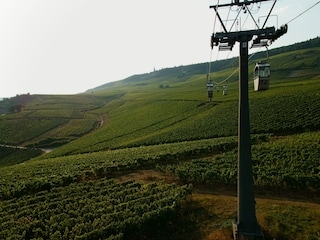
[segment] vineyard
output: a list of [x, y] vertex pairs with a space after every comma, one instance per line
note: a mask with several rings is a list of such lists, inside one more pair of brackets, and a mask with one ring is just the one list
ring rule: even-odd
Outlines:
[[[236, 73], [227, 83], [229, 88], [228, 95], [223, 95], [221, 89], [215, 88], [213, 102], [209, 103], [206, 98], [205, 79], [201, 65], [183, 66], [130, 77], [124, 80], [92, 89], [88, 93], [68, 96], [40, 95], [24, 95], [0, 101], [0, 110], [5, 113], [0, 116], [0, 239], [229, 239], [231, 235], [231, 222], [236, 214], [236, 201], [238, 129], [238, 77]], [[269, 91], [253, 92], [253, 81], [249, 81], [250, 116], [252, 155], [255, 188], [257, 196], [257, 216], [268, 239], [320, 239], [320, 158], [320, 96], [319, 47], [278, 54], [270, 57], [270, 63], [273, 68]], [[213, 76], [219, 82], [235, 71], [233, 67], [236, 58], [220, 64]], [[249, 62], [252, 68], [255, 62]]]
[[0, 167], [13, 165], [18, 164], [31, 159], [40, 155], [41, 153], [42, 155], [42, 151], [38, 149], [25, 149], [9, 147], [4, 146], [0, 146], [0, 159], [1, 159], [0, 163]]
[[90, 132], [98, 127], [100, 123], [100, 115], [88, 112], [101, 107], [105, 103], [114, 97], [97, 97], [84, 95], [78, 96], [57, 96], [31, 95], [31, 96], [17, 97], [13, 99], [3, 100], [4, 104], [17, 101], [21, 98], [25, 101], [27, 97], [28, 103], [24, 106], [22, 111], [17, 113], [2, 115], [0, 119], [0, 143], [4, 144], [35, 147], [41, 148], [45, 147], [50, 148], [60, 146], [78, 138]]
[[22, 165], [15, 165], [5, 168], [0, 168], [0, 191], [2, 199], [9, 199], [21, 196], [27, 193], [50, 189], [67, 185], [76, 182], [107, 177], [111, 177], [142, 169], [154, 168], [158, 164], [164, 164], [177, 161], [180, 159], [191, 158], [200, 154], [208, 155], [206, 154], [220, 153], [237, 146], [236, 137], [225, 138], [209, 140], [202, 140], [191, 142], [157, 145], [106, 151], [89, 154], [74, 155], [42, 160], [32, 160], [27, 162]]
[[[295, 135], [276, 141], [270, 141], [251, 146], [252, 150], [253, 170], [255, 174], [254, 179], [255, 186], [262, 189], [277, 189], [288, 190], [307, 191], [315, 196], [320, 194], [320, 169], [319, 165], [320, 147], [320, 132]], [[182, 183], [196, 183], [213, 185], [218, 184], [235, 185], [237, 180], [237, 151], [230, 151], [220, 155], [211, 157], [196, 159], [175, 164], [159, 165], [158, 168], [167, 174], [176, 176]]]
[[[105, 109], [108, 111], [110, 120], [107, 126], [82, 138], [60, 148], [45, 157], [51, 157], [79, 153], [84, 153], [127, 147], [134, 147], [142, 145], [151, 145], [181, 141], [189, 141], [206, 138], [233, 136], [237, 135], [237, 110], [238, 102], [235, 94], [232, 100], [226, 100], [225, 102], [209, 104], [204, 104], [200, 101], [165, 100], [149, 101], [132, 101], [114, 100], [113, 104], [121, 102], [121, 106], [111, 110]], [[318, 93], [319, 85], [319, 81], [311, 81], [311, 83], [302, 85], [298, 84], [289, 87], [285, 94], [281, 94], [281, 89], [275, 89], [272, 93], [251, 93], [252, 97], [250, 101], [251, 132], [254, 134], [259, 133], [267, 133], [282, 134], [295, 133], [319, 129], [320, 123], [320, 96]]]
[[191, 188], [187, 186], [178, 187], [174, 185], [158, 184], [143, 185], [134, 181], [118, 183], [113, 180], [100, 180], [82, 183], [72, 184], [68, 186], [55, 188], [51, 191], [42, 191], [31, 195], [27, 195], [17, 199], [2, 201], [0, 205], [1, 212], [0, 217], [1, 221], [0, 234], [1, 239], [114, 239], [141, 239], [138, 234], [148, 236], [154, 231], [159, 231], [163, 225], [165, 226], [168, 221], [173, 221], [179, 213], [181, 201], [186, 199], [186, 196], [191, 193]]
[[[107, 237], [110, 231], [121, 239], [134, 239], [130, 230], [126, 230], [127, 225], [119, 227], [118, 232], [111, 230], [92, 231], [92, 224], [96, 218], [92, 218], [86, 229], [79, 231], [98, 235], [81, 235], [76, 237], [69, 232], [71, 228], [77, 229], [84, 216], [74, 215], [70, 216], [68, 212], [53, 212], [47, 211], [47, 219], [38, 214], [44, 211], [43, 207], [55, 201], [78, 206], [81, 201], [75, 194], [67, 191], [74, 191], [79, 187], [82, 197], [88, 201], [88, 205], [94, 204], [88, 199], [94, 199], [98, 203], [94, 196], [104, 196], [98, 191], [103, 191], [109, 185], [117, 185], [115, 178], [142, 170], [153, 169], [170, 178], [181, 186], [191, 183], [197, 186], [206, 186], [212, 189], [222, 185], [235, 185], [236, 180], [237, 144], [237, 137], [226, 137], [186, 142], [112, 150], [101, 152], [27, 161], [23, 164], [0, 168], [1, 185], [2, 206], [18, 204], [26, 215], [21, 214], [22, 222], [26, 219], [36, 219], [36, 222], [31, 222], [27, 229], [25, 227], [9, 228], [17, 234], [16, 239], [28, 239], [25, 234], [36, 229], [38, 233], [29, 233], [31, 237], [59, 239], [60, 234], [65, 239], [91, 239], [89, 236], [98, 236], [92, 239], [99, 239], [100, 233]], [[303, 193], [315, 199], [319, 196], [320, 183], [319, 172], [320, 135], [318, 131], [309, 133], [299, 134], [276, 140], [272, 135], [252, 135], [252, 141], [253, 145], [252, 150], [256, 185], [260, 194], [266, 194], [265, 191], [280, 194], [283, 190], [294, 195]], [[174, 221], [180, 221], [178, 211], [171, 209], [163, 219], [161, 213], [157, 213], [152, 220], [135, 219], [139, 222], [138, 228], [133, 222], [131, 228], [144, 230], [138, 234], [149, 234], [145, 229], [152, 229], [163, 221], [165, 232], [169, 232]], [[61, 221], [69, 222], [68, 227], [49, 226], [48, 214], [53, 223], [56, 216], [62, 217]], [[20, 215], [7, 215], [7, 207], [2, 210], [3, 221], [10, 219], [20, 219]], [[92, 192], [83, 188], [90, 185], [98, 195], [84, 195], [85, 192]], [[144, 188], [145, 184], [129, 180], [130, 184]], [[57, 191], [68, 192], [59, 198], [50, 194], [57, 194]], [[98, 214], [101, 207], [92, 206], [92, 212]], [[283, 221], [272, 215], [267, 215], [275, 222]], [[172, 193], [162, 195], [159, 192], [159, 196], [171, 197]], [[149, 226], [144, 229], [141, 222]], [[186, 201], [184, 194], [180, 201]], [[16, 221], [9, 226], [17, 226]], [[74, 200], [68, 199], [69, 194]], [[104, 212], [107, 216], [112, 213]], [[29, 199], [36, 199], [31, 203]], [[80, 208], [77, 212], [84, 212]], [[181, 203], [176, 199], [176, 204]], [[136, 211], [132, 208], [129, 212]], [[96, 222], [101, 221], [101, 216]], [[148, 205], [143, 208], [149, 209]], [[159, 198], [160, 202], [165, 200]]]

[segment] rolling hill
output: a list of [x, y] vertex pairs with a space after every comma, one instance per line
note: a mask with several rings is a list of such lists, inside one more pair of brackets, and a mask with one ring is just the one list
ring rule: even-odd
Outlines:
[[[208, 101], [206, 90], [206, 63], [175, 67], [129, 77], [121, 81], [106, 84], [76, 95], [20, 95], [0, 102], [0, 198], [1, 218], [0, 238], [27, 239], [178, 239], [229, 239], [232, 221], [235, 214], [235, 188], [237, 172], [238, 74], [234, 74], [228, 81], [223, 81], [237, 69], [237, 58], [212, 63], [212, 77], [217, 83], [212, 103]], [[320, 167], [320, 38], [309, 41], [269, 51], [272, 76], [268, 91], [258, 92], [253, 91], [253, 82], [249, 79], [250, 118], [254, 180], [258, 197], [257, 214], [267, 239], [319, 239], [320, 225]], [[263, 60], [265, 53], [257, 53], [250, 61], [250, 70], [254, 67], [256, 61]], [[222, 85], [228, 85], [228, 95], [222, 95]]]

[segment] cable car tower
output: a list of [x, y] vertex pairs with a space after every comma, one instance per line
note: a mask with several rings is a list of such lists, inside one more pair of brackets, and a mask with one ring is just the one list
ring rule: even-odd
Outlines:
[[[246, 240], [265, 239], [260, 226], [257, 221], [256, 217], [254, 193], [253, 174], [252, 168], [251, 149], [250, 127], [249, 116], [248, 81], [248, 56], [249, 42], [253, 39], [252, 46], [266, 46], [287, 32], [287, 25], [282, 26], [276, 30], [275, 27], [267, 27], [265, 26], [277, 0], [232, 0], [227, 4], [219, 4], [219, 0], [217, 4], [209, 7], [214, 9], [223, 30], [222, 32], [213, 32], [211, 39], [211, 48], [218, 46], [220, 50], [232, 50], [236, 42], [239, 42], [239, 77], [239, 103], [238, 126], [238, 169], [237, 192], [238, 197], [237, 206], [237, 216], [233, 224], [233, 235], [235, 240]], [[249, 14], [255, 25], [255, 29], [249, 30], [232, 31], [228, 31], [226, 27], [226, 23], [220, 18], [219, 9], [237, 7], [237, 16], [232, 25], [236, 22], [240, 13]], [[252, 4], [257, 4], [270, 1], [274, 2], [263, 25], [259, 27], [253, 16], [249, 7]]]

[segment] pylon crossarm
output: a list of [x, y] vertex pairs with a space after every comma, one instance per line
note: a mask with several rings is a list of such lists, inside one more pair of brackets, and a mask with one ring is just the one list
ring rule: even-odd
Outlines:
[[[222, 32], [214, 33], [211, 38], [211, 47], [216, 46], [217, 46], [222, 43], [222, 46], [228, 45], [232, 50], [232, 48], [236, 41], [241, 41], [242, 37], [246, 36], [248, 41], [249, 41], [254, 37], [252, 36], [256, 36], [256, 39], [266, 39], [271, 40], [278, 36], [278, 30], [276, 31], [274, 27], [269, 27], [269, 28], [253, 30], [244, 31], [236, 32], [227, 32], [229, 33]], [[256, 41], [260, 43], [260, 41], [256, 40]]]
[[210, 6], [210, 8], [228, 7], [231, 6], [242, 6], [246, 5], [245, 6], [255, 3], [263, 2], [268, 1], [275, 1], [273, 0], [249, 0], [240, 2], [239, 0], [236, 0], [231, 3], [227, 4], [219, 4]]

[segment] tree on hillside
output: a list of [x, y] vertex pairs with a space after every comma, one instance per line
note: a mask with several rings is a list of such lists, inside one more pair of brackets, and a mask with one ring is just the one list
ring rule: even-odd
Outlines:
[[15, 105], [11, 106], [10, 106], [8, 111], [10, 112], [8, 113], [15, 113], [22, 112], [23, 108], [24, 107], [20, 104]]

